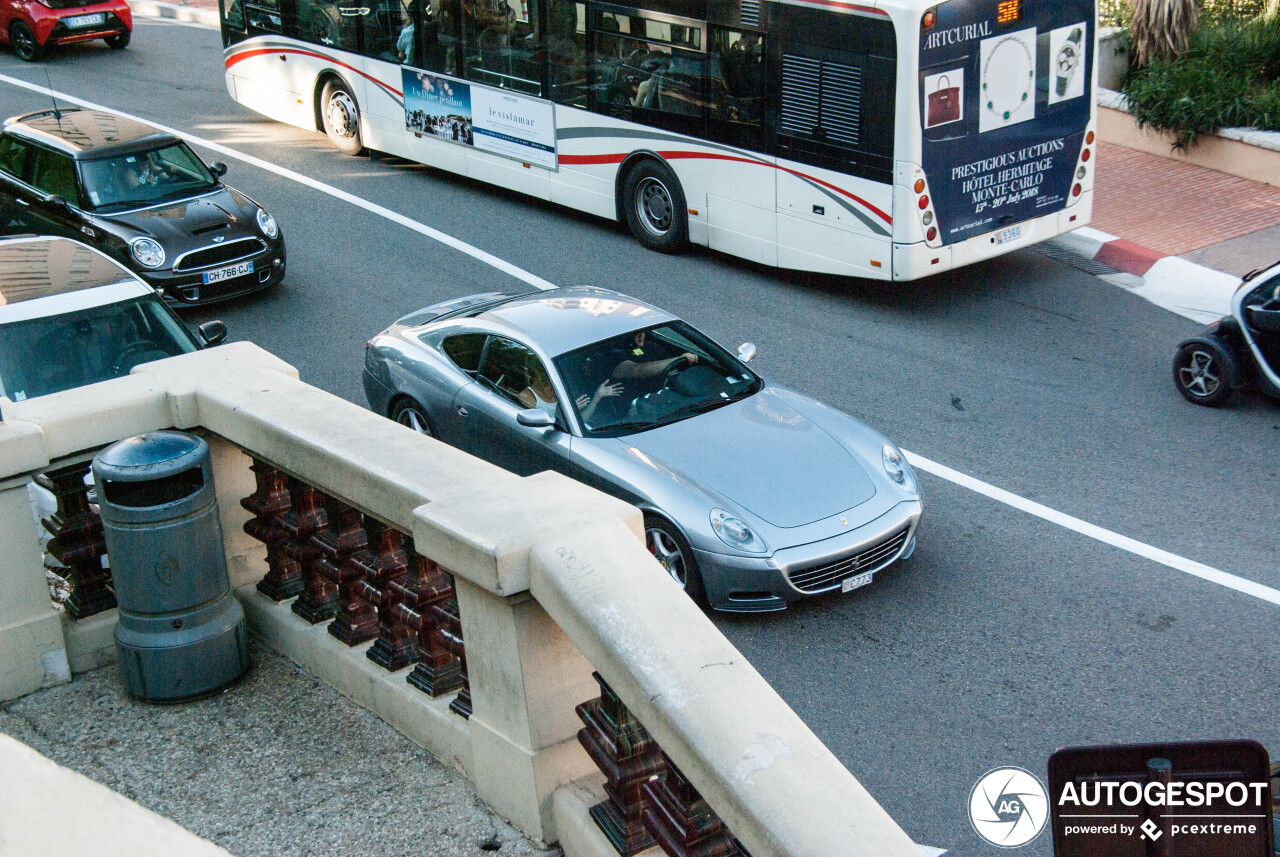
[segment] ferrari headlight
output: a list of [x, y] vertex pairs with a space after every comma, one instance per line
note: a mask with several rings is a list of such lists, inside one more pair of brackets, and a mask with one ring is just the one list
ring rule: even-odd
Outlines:
[[763, 553], [767, 551], [767, 547], [761, 538], [752, 532], [748, 526], [739, 518], [722, 509], [715, 508], [711, 510], [710, 521], [712, 528], [716, 534], [724, 543], [733, 548], [744, 551], [756, 553]]
[[885, 471], [892, 480], [911, 493], [916, 493], [917, 489], [914, 475], [909, 465], [900, 451], [892, 445], [886, 444], [882, 450], [882, 461]]
[[138, 263], [144, 267], [152, 269], [160, 267], [165, 262], [165, 253], [163, 248], [159, 243], [152, 239], [144, 237], [139, 237], [132, 240], [129, 244], [131, 255]]
[[279, 232], [278, 226], [273, 216], [263, 209], [259, 208], [256, 213], [256, 217], [257, 223], [264, 234], [270, 239], [274, 239], [278, 236]]

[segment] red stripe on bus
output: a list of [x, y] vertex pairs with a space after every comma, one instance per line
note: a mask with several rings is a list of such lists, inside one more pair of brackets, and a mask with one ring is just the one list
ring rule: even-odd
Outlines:
[[330, 62], [349, 70], [371, 81], [392, 93], [399, 98], [403, 98], [403, 93], [384, 83], [375, 77], [365, 73], [361, 70], [328, 56], [313, 52], [291, 48], [265, 48], [241, 51], [225, 59], [225, 67], [229, 69], [240, 61], [257, 56], [277, 54], [293, 54], [311, 57]]
[[870, 7], [854, 4], [839, 2], [836, 0], [784, 0], [784, 2], [790, 2], [800, 5], [815, 5], [834, 8], [845, 9], [853, 11], [876, 16], [889, 17], [888, 13], [882, 10]]
[[[667, 160], [682, 159], [699, 159], [722, 160], [766, 166], [770, 166], [809, 181], [813, 182], [849, 198], [865, 208], [887, 223], [892, 225], [892, 217], [871, 203], [835, 185], [792, 169], [745, 157], [689, 151], [660, 151], [656, 153]], [[560, 155], [558, 159], [561, 164], [574, 165], [584, 165], [622, 163], [627, 154], [610, 154], [608, 155]]]

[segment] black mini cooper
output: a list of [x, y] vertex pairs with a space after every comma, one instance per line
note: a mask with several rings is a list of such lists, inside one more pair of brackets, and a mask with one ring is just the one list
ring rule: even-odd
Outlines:
[[0, 219], [9, 230], [63, 236], [91, 244], [136, 272], [175, 306], [200, 304], [231, 298], [278, 284], [285, 275], [286, 256], [282, 232], [276, 220], [253, 200], [220, 182], [226, 164], [206, 165], [181, 139], [137, 121], [101, 111], [62, 109], [31, 113], [6, 120], [0, 133]]

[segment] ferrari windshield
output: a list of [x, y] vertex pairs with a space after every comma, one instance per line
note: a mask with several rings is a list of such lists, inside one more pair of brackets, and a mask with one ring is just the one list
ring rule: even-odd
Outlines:
[[754, 394], [762, 382], [740, 361], [690, 326], [677, 321], [610, 338], [559, 356], [554, 361], [586, 436], [615, 436], [643, 431], [693, 416]]
[[79, 166], [85, 196], [94, 210], [116, 210], [161, 203], [212, 190], [217, 186], [215, 179], [197, 155], [183, 142], [152, 150], [137, 152], [81, 162]]

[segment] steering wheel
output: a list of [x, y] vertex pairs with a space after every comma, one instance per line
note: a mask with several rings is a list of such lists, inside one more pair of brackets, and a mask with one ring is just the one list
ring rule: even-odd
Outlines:
[[681, 355], [667, 366], [664, 372], [662, 388], [669, 389], [676, 378], [686, 369], [695, 364], [685, 355]]
[[144, 361], [129, 362], [128, 358], [135, 354], [161, 350], [155, 342], [148, 340], [139, 340], [126, 344], [117, 354], [111, 366], [111, 374], [113, 378], [126, 374], [127, 370]]

